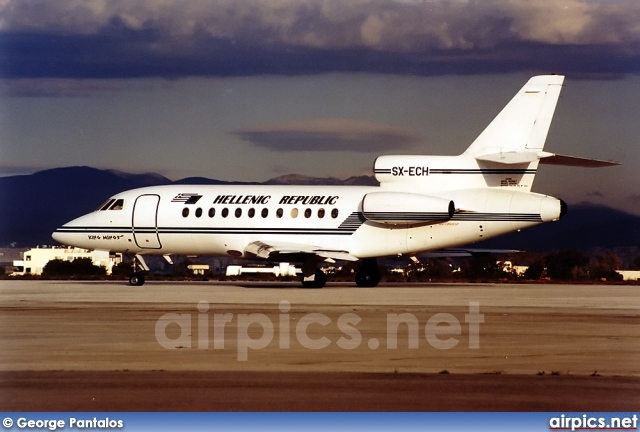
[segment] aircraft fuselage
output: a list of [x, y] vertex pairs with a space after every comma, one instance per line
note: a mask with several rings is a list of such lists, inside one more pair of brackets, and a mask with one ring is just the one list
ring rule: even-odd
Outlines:
[[[137, 254], [161, 254], [216, 255], [251, 258], [245, 252], [245, 247], [252, 242], [306, 244], [322, 249], [347, 251], [357, 258], [411, 254], [472, 243], [560, 217], [560, 200], [533, 193], [523, 193], [513, 190], [467, 190], [446, 192], [441, 198], [452, 200], [457, 208], [465, 209], [439, 221], [419, 221], [384, 223], [368, 220], [363, 211], [363, 199], [382, 190], [378, 187], [338, 186], [176, 186], [142, 188], [115, 195], [109, 201], [122, 203], [113, 209], [100, 209], [67, 223], [54, 233], [54, 239], [62, 243], [86, 248]], [[533, 211], [512, 212], [514, 196], [535, 203]], [[553, 207], [549, 215], [540, 211], [542, 201]]]

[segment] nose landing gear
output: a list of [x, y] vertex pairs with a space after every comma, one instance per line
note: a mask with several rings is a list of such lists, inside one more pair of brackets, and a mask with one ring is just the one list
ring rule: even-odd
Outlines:
[[[149, 272], [149, 268], [144, 259], [141, 255], [135, 255], [133, 258], [133, 269], [134, 273], [129, 277], [129, 284], [132, 286], [140, 286], [144, 285], [145, 281], [144, 275], [142, 271], [145, 271]], [[142, 272], [138, 270], [138, 267], [140, 267]]]
[[144, 285], [145, 281], [145, 276], [141, 273], [135, 273], [129, 277], [129, 284], [132, 286], [140, 286]]

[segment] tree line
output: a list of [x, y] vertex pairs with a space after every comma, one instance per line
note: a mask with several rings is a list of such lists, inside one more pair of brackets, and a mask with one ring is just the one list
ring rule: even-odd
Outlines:
[[94, 265], [91, 258], [77, 258], [70, 261], [66, 260], [58, 259], [51, 260], [44, 266], [42, 274], [43, 277], [59, 278], [68, 277], [98, 277], [106, 275], [106, 267]]
[[[446, 259], [431, 259], [423, 262], [410, 264], [405, 270], [405, 279], [418, 281], [427, 280], [501, 280], [505, 279], [512, 280], [521, 279], [530, 280], [583, 281], [593, 280], [602, 281], [620, 281], [624, 277], [616, 271], [622, 268], [623, 260], [615, 253], [604, 253], [591, 258], [583, 252], [576, 250], [562, 250], [545, 253], [514, 253], [507, 260], [497, 258], [491, 255], [479, 255], [465, 258], [457, 265]], [[640, 270], [640, 255], [633, 260], [631, 270]], [[516, 270], [518, 266], [527, 267], [522, 275]], [[504, 264], [509, 261], [510, 266]]]
[[[498, 258], [494, 255], [478, 255], [465, 258], [458, 262], [441, 258], [424, 260], [420, 262], [412, 262], [402, 269], [391, 269], [380, 265], [381, 277], [387, 281], [444, 281], [448, 280], [471, 281], [512, 280], [520, 279], [529, 280], [585, 281], [592, 280], [620, 281], [624, 277], [615, 271], [622, 267], [622, 259], [614, 253], [603, 253], [591, 258], [581, 251], [575, 250], [562, 250], [545, 253], [514, 253], [506, 260]], [[79, 258], [71, 261], [57, 259], [49, 261], [43, 270], [43, 278], [88, 277], [106, 277], [106, 267], [94, 265], [90, 258]], [[194, 262], [187, 258], [178, 262], [167, 276], [184, 277], [191, 275], [188, 265]], [[339, 270], [332, 272], [332, 276], [337, 280], [346, 279], [355, 271], [356, 263], [347, 263]], [[111, 269], [114, 277], [131, 275], [132, 269], [131, 264], [122, 262]], [[640, 270], [640, 255], [631, 262], [631, 270]], [[514, 266], [527, 266], [525, 273], [519, 275]], [[505, 266], [505, 261], [509, 261], [513, 266]], [[210, 273], [206, 276], [213, 277], [218, 276]]]

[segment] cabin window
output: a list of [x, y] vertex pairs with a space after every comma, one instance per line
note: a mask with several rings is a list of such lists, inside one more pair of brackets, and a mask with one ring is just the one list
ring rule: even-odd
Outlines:
[[122, 199], [117, 199], [109, 208], [109, 210], [122, 210], [124, 206], [124, 200]]
[[185, 207], [186, 208], [183, 208], [182, 212], [182, 216], [185, 218], [189, 216], [189, 208]]
[[318, 211], [318, 218], [324, 218], [325, 214], [325, 210], [322, 208], [321, 207]]
[[200, 218], [201, 217], [203, 212], [201, 208], [197, 208], [195, 212], [195, 216], [198, 218]]
[[208, 216], [211, 218], [213, 218], [215, 215], [215, 210], [214, 208], [210, 208], [208, 212]]
[[298, 214], [298, 210], [297, 208], [293, 208], [291, 211], [291, 217], [293, 218], [297, 218]]
[[312, 213], [312, 210], [309, 208], [306, 209], [304, 214], [305, 218], [310, 218]]
[[223, 208], [222, 212], [221, 213], [222, 217], [225, 218], [228, 216], [229, 212], [228, 208]]
[[235, 216], [236, 218], [240, 218], [242, 215], [242, 210], [241, 208], [237, 208], [235, 211]]
[[98, 208], [98, 211], [102, 211], [106, 210], [112, 205], [115, 200], [116, 199], [111, 199]]
[[263, 208], [261, 212], [261, 216], [264, 218], [266, 218], [267, 217], [269, 212], [267, 208]]
[[276, 214], [277, 218], [282, 218], [283, 214], [283, 210], [284, 209], [281, 208], [277, 209]]
[[339, 213], [338, 209], [333, 209], [331, 212], [331, 217], [335, 219], [336, 218], [338, 217]]
[[250, 208], [248, 211], [248, 214], [249, 218], [253, 218], [255, 215], [255, 210], [254, 208]]

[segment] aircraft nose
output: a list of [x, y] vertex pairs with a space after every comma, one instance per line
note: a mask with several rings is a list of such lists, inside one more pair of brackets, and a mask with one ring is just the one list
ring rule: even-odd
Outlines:
[[70, 244], [71, 236], [69, 233], [62, 232], [59, 227], [59, 229], [58, 229], [52, 233], [52, 237], [55, 241], [64, 245], [68, 245]]
[[52, 234], [52, 238], [57, 242], [63, 245], [74, 246], [75, 241], [77, 236], [78, 235], [70, 231], [68, 224], [66, 224], [56, 229]]
[[65, 224], [56, 229], [52, 234], [52, 238], [56, 241], [64, 245], [85, 248], [88, 246], [86, 239], [86, 227], [91, 225], [91, 215], [84, 215]]

